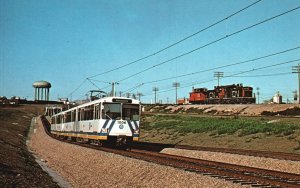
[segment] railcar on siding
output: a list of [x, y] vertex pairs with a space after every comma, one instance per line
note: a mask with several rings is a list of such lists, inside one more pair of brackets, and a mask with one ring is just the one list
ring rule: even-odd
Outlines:
[[209, 90], [206, 88], [193, 88], [192, 92], [190, 92], [189, 102], [192, 104], [250, 104], [255, 103], [256, 99], [254, 94], [253, 96], [253, 88], [248, 86], [244, 86], [241, 84], [234, 84], [230, 85], [220, 86], [215, 86], [213, 90]]
[[55, 135], [66, 139], [69, 138], [73, 140], [82, 140], [99, 144], [100, 145], [104, 144], [113, 145], [124, 145], [129, 144], [133, 141], [139, 141], [139, 132], [141, 108], [140, 101], [135, 99], [119, 97], [106, 97], [80, 105], [70, 109], [51, 116], [51, 133]]

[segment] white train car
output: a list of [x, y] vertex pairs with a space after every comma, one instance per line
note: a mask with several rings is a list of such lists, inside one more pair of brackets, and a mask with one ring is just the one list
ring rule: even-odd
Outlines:
[[102, 144], [102, 143], [117, 144], [129, 143], [132, 141], [139, 141], [139, 132], [141, 108], [140, 101], [135, 99], [119, 97], [107, 97], [92, 101], [54, 115], [51, 118], [51, 132], [52, 134], [66, 138], [78, 139], [82, 139]]
[[43, 115], [47, 116], [51, 116], [50, 117], [62, 111], [62, 107], [58, 106], [47, 106], [45, 109], [45, 114]]

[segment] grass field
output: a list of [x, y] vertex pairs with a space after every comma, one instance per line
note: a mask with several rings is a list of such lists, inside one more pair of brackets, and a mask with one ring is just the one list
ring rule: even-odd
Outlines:
[[238, 136], [242, 136], [254, 134], [259, 133], [263, 133], [271, 135], [282, 135], [286, 136], [291, 135], [295, 133], [295, 131], [300, 130], [300, 124], [299, 119], [291, 119], [285, 118], [281, 119], [277, 118], [265, 118], [233, 117], [199, 117], [176, 115], [147, 115], [143, 117], [142, 124], [142, 129], [147, 130], [145, 131], [154, 129], [159, 130], [163, 129], [172, 130], [178, 132], [183, 135], [190, 133], [209, 133], [212, 135], [219, 135], [226, 134], [230, 135], [234, 134], [238, 134]]

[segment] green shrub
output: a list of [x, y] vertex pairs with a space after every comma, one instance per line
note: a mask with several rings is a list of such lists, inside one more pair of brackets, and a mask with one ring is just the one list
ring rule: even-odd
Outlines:
[[157, 129], [157, 130], [166, 129], [177, 131], [181, 134], [194, 133], [209, 133], [214, 132], [214, 134], [234, 134], [238, 132], [239, 136], [243, 136], [248, 135], [259, 133], [264, 133], [280, 135], [285, 135], [285, 136], [293, 134], [296, 130], [300, 130], [300, 124], [292, 124], [281, 122], [271, 123], [267, 123], [268, 121], [262, 118], [244, 118], [242, 117], [238, 118], [234, 118], [202, 117], [186, 116], [176, 115], [148, 115], [146, 119], [151, 119], [151, 121], [142, 122], [141, 127], [146, 130]]

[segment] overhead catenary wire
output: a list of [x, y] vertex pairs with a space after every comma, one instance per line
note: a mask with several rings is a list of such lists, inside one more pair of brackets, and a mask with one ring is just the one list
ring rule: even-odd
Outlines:
[[257, 23], [244, 28], [227, 35], [224, 36], [218, 39], [208, 43], [204, 45], [189, 51], [177, 56], [159, 63], [147, 68], [142, 70], [138, 72], [128, 76], [118, 81], [119, 82], [121, 82], [138, 75], [152, 69], [162, 65], [180, 58], [190, 54], [194, 52], [204, 48], [213, 44], [221, 41], [233, 36], [242, 32], [250, 29], [259, 25], [263, 24], [272, 20], [280, 17], [284, 15], [292, 12], [300, 8], [300, 6], [297, 7], [279, 14], [264, 20]]
[[81, 87], [87, 80], [88, 79], [84, 79], [77, 88], [72, 91], [68, 96], [68, 97], [73, 95], [77, 90], [81, 88]]
[[242, 12], [262, 1], [263, 0], [258, 0], [237, 11], [214, 23], [187, 36], [165, 47], [155, 52], [145, 56], [141, 58], [128, 63], [123, 65], [98, 74], [88, 77], [88, 78], [92, 78], [109, 73], [123, 68], [149, 58], [158, 54], [164, 51], [189, 39], [211, 28], [227, 20], [232, 17], [233, 17]]
[[93, 81], [88, 78], [87, 79], [88, 81], [99, 90], [101, 90]]
[[87, 97], [87, 94], [89, 93], [84, 93], [86, 94], [82, 95], [75, 100], [73, 101], [77, 101], [83, 98], [84, 97], [88, 98]]

